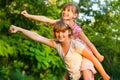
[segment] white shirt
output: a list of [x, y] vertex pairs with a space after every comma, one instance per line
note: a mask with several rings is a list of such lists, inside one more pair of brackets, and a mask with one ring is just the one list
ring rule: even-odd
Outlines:
[[55, 48], [57, 49], [58, 53], [64, 62], [66, 66], [66, 70], [67, 69], [70, 76], [71, 79], [72, 77], [72, 80], [79, 80], [80, 76], [81, 76], [80, 69], [82, 58], [81, 53], [85, 47], [85, 45], [84, 45], [78, 40], [72, 40], [70, 46], [70, 47], [66, 55], [63, 55], [63, 52], [60, 44], [58, 43], [55, 44]]

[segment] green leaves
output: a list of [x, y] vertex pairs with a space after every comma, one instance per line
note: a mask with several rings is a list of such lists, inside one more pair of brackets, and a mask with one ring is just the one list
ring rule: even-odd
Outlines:
[[12, 47], [8, 44], [2, 40], [0, 40], [0, 56], [4, 56], [8, 57], [8, 55], [13, 55], [14, 51], [14, 47]]
[[[19, 33], [14, 34], [10, 34], [8, 31], [11, 24], [30, 30], [49, 38], [53, 38], [52, 33], [52, 25], [48, 25], [48, 24], [36, 21], [26, 18], [20, 14], [21, 11], [26, 10], [31, 14], [38, 15], [43, 15], [53, 19], [57, 19], [60, 18], [61, 14], [61, 9], [63, 5], [63, 3], [69, 2], [72, 0], [64, 0], [55, 1], [54, 3], [50, 3], [46, 0], [8, 0], [0, 0], [0, 64], [0, 79], [7, 80], [12, 80], [16, 79], [27, 80], [61, 80], [64, 70], [65, 72], [65, 67], [63, 63], [55, 50], [43, 44], [33, 41]], [[85, 19], [85, 15], [80, 19], [78, 19], [78, 24], [81, 24], [81, 26], [86, 34], [94, 44], [95, 45], [99, 52], [105, 56], [105, 60], [103, 64], [108, 73], [116, 80], [116, 78], [119, 79], [119, 76], [115, 76], [120, 73], [118, 69], [120, 68], [120, 62], [119, 64], [120, 54], [120, 40], [119, 42], [120, 29], [119, 25], [120, 19], [120, 11], [119, 9], [120, 1], [105, 1], [105, 2], [104, 6], [100, 1], [82, 0], [81, 0], [79, 4], [80, 8], [81, 8], [80, 13], [82, 13], [89, 17], [89, 16], [94, 18], [94, 22], [91, 21], [91, 19]], [[93, 4], [97, 4], [100, 9], [96, 11], [92, 9]], [[23, 77], [23, 72], [25, 72]], [[11, 73], [13, 74], [15, 75], [11, 75]], [[20, 76], [21, 78], [18, 77]]]

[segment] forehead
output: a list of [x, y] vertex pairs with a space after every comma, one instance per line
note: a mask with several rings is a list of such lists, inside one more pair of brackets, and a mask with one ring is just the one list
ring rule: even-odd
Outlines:
[[71, 5], [67, 5], [63, 7], [63, 10], [67, 9], [73, 11], [75, 11], [76, 7], [75, 9], [75, 6]]
[[55, 32], [59, 32], [68, 30], [69, 29], [65, 26], [67, 25], [63, 25], [61, 26], [55, 26], [54, 29]]
[[65, 31], [70, 29], [70, 26], [66, 24], [63, 22], [59, 22], [55, 24], [53, 29], [55, 33], [57, 30], [57, 32], [60, 31]]

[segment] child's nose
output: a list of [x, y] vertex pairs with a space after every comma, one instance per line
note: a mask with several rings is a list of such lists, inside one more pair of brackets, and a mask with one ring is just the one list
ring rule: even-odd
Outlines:
[[59, 35], [62, 35], [64, 33], [60, 32], [59, 31]]

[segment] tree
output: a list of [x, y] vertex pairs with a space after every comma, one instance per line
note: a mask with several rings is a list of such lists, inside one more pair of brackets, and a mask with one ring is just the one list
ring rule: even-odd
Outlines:
[[119, 74], [120, 72], [117, 70], [120, 66], [119, 67], [120, 51], [120, 36], [119, 38], [120, 32], [119, 24], [120, 18], [120, 7], [119, 9], [120, 1], [118, 0], [109, 0], [103, 1], [99, 0], [95, 1], [91, 0], [84, 0], [86, 1], [78, 0], [80, 1], [79, 3], [80, 9], [80, 13], [84, 13], [84, 15], [81, 20], [78, 20], [82, 22], [80, 23], [85, 32], [91, 40], [96, 46], [97, 47], [99, 52], [105, 56], [105, 62], [104, 60], [103, 64], [108, 73], [111, 75], [112, 79], [117, 80], [119, 79]]
[[[73, 2], [80, 7], [80, 14], [84, 14], [84, 16], [80, 17], [78, 17], [77, 21], [81, 26], [86, 34], [89, 38], [95, 45], [100, 53], [104, 55], [105, 57], [105, 61], [104, 59], [103, 65], [108, 74], [112, 77], [113, 80], [118, 80], [120, 71], [118, 70], [120, 67], [119, 58], [120, 60], [120, 36], [119, 38], [120, 33], [120, 29], [119, 25], [120, 19], [120, 12], [119, 8], [120, 2], [119, 0], [107, 0], [102, 2], [102, 4], [100, 0], [95, 1], [93, 0], [79, 0], [79, 3], [76, 3], [72, 0], [4, 0], [0, 0], [0, 64], [0, 80], [35, 80], [39, 79], [42, 80], [61, 80], [65, 68], [62, 63], [55, 50], [42, 44], [33, 41], [24, 36], [19, 34], [20, 33], [14, 34], [10, 34], [8, 31], [10, 25], [13, 24], [36, 32], [42, 35], [47, 37], [52, 38], [52, 32], [51, 25], [45, 24], [47, 23], [42, 23], [29, 19], [23, 17], [20, 13], [23, 10], [27, 10], [29, 13], [39, 15], [44, 15], [50, 18], [56, 19], [60, 18], [61, 7], [62, 7], [64, 3], [72, 1]], [[97, 73], [96, 75], [96, 80], [100, 77]], [[97, 10], [95, 7], [92, 6], [97, 6]]]

